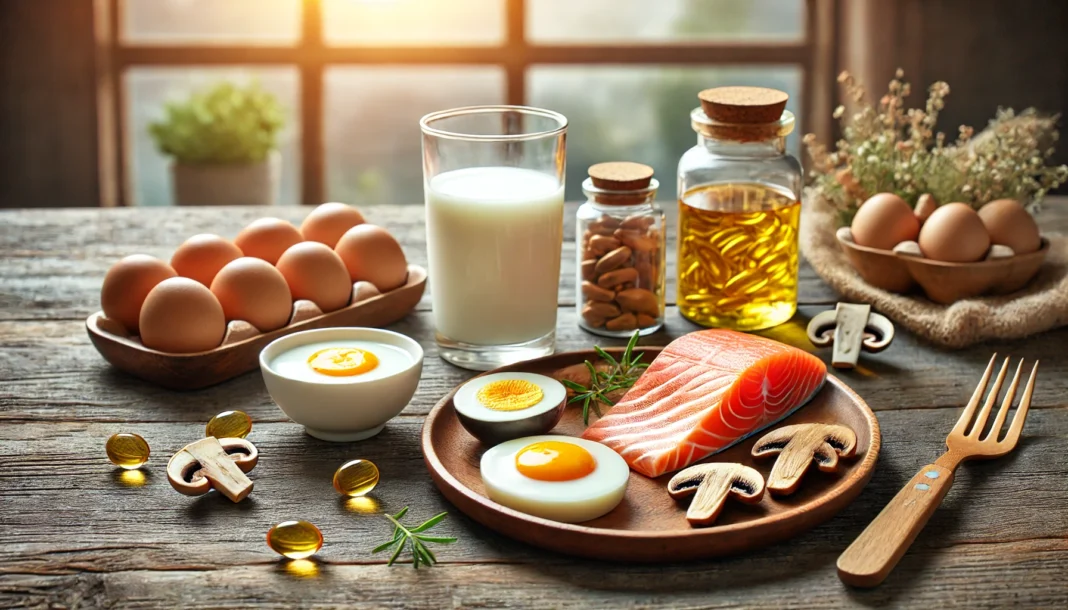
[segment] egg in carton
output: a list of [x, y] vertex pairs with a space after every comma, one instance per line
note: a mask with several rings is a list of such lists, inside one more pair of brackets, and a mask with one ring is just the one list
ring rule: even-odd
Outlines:
[[1041, 238], [1036, 222], [1019, 202], [1007, 199], [992, 201], [976, 211], [966, 203], [949, 203], [941, 206], [929, 195], [920, 196], [915, 210], [901, 198], [891, 193], [880, 193], [870, 198], [858, 209], [851, 226], [839, 228], [836, 236], [850, 263], [869, 284], [891, 292], [906, 293], [918, 285], [932, 301], [945, 304], [990, 293], [1001, 294], [1013, 292], [1025, 286], [1038, 271], [1048, 251], [1048, 241]]
[[[147, 255], [131, 255], [109, 268], [101, 290], [101, 311], [87, 319], [87, 328], [96, 348], [114, 365], [162, 385], [202, 387], [255, 367], [255, 352], [275, 337], [300, 330], [333, 326], [380, 326], [399, 320], [419, 302], [425, 287], [426, 270], [408, 263], [400, 245], [386, 229], [365, 223], [356, 208], [331, 202], [312, 210], [300, 230], [287, 221], [268, 217], [249, 224], [232, 243], [214, 234], [195, 235], [178, 247], [169, 264]], [[148, 354], [166, 361], [159, 376], [148, 370]], [[194, 376], [195, 369], [204, 374], [203, 381]], [[210, 359], [219, 371], [209, 370]], [[190, 364], [199, 358], [201, 366]]]
[[[245, 320], [232, 320], [226, 323], [223, 337], [220, 343], [208, 349], [226, 347], [256, 336], [263, 334], [260, 330]], [[315, 302], [305, 299], [300, 299], [293, 302], [290, 316], [284, 327], [294, 325], [324, 315], [324, 311]], [[139, 336], [131, 333], [120, 323], [105, 316], [99, 316], [96, 321], [96, 325], [102, 330], [116, 336], [136, 341], [144, 345]], [[383, 294], [377, 287], [366, 281], [358, 281], [353, 284], [350, 301], [345, 306], [359, 303]]]

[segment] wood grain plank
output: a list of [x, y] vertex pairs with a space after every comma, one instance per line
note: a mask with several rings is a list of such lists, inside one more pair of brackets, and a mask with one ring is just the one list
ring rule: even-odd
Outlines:
[[[762, 562], [721, 561], [716, 564], [687, 564], [663, 568], [587, 565], [563, 559], [534, 565], [460, 565], [415, 571], [405, 567], [272, 562], [253, 566], [227, 566], [209, 570], [86, 572], [66, 575], [0, 574], [0, 605], [7, 607], [211, 608], [224, 607], [287, 608], [291, 607], [460, 608], [634, 608], [667, 607], [676, 609], [745, 608], [841, 608], [862, 606], [995, 608], [1018, 607], [1055, 608], [1068, 604], [1068, 583], [1063, 579], [1068, 540], [1033, 540], [1010, 544], [969, 545], [947, 550], [920, 550], [879, 589], [864, 591], [845, 588], [833, 574], [834, 554], [779, 555]], [[777, 570], [775, 585], [762, 568], [782, 564], [787, 559], [791, 567]]]
[[[0, 319], [83, 319], [98, 309], [99, 286], [108, 267], [126, 254], [143, 253], [167, 259], [179, 244], [194, 233], [212, 232], [231, 237], [255, 218], [272, 215], [298, 223], [310, 211], [305, 207], [262, 207], [190, 208], [136, 208], [81, 210], [57, 210], [44, 214], [31, 210], [0, 210], [0, 260], [6, 262], [0, 270], [4, 288], [0, 293]], [[369, 221], [386, 227], [399, 239], [411, 263], [426, 266], [424, 215], [422, 206], [382, 206], [365, 206], [364, 210]], [[574, 303], [574, 212], [576, 204], [565, 205], [565, 230], [560, 303], [569, 305]], [[799, 278], [799, 301], [803, 304], [833, 304], [836, 296], [803, 261]], [[1048, 232], [1068, 232], [1068, 208], [1063, 197], [1053, 197], [1040, 217], [1041, 227]], [[670, 236], [676, 224], [674, 203], [665, 202]], [[673, 273], [668, 274], [667, 298], [673, 303], [675, 292]], [[674, 266], [675, 248], [668, 248], [669, 270]], [[429, 309], [429, 297], [425, 297], [421, 308]]]
[[[252, 372], [215, 387], [195, 392], [174, 392], [154, 386], [111, 368], [90, 344], [81, 321], [0, 321], [0, 421], [43, 420], [134, 421], [201, 421], [222, 410], [243, 409], [258, 421], [283, 421], [283, 417], [271, 401], [258, 372]], [[1059, 329], [1036, 337], [954, 352], [935, 351], [907, 333], [901, 333], [884, 353], [862, 356], [860, 368], [835, 373], [860, 393], [874, 410], [964, 405], [993, 351], [1042, 360], [1042, 369], [1034, 400], [1034, 408], [1068, 405], [1068, 375], [1064, 375], [1063, 345], [1068, 338], [1068, 329]], [[420, 386], [405, 414], [425, 414], [447, 392], [474, 374], [440, 361], [432, 336], [432, 318], [428, 312], [416, 312], [389, 328], [417, 339], [427, 352]], [[592, 344], [621, 345], [622, 341], [595, 337], [577, 328], [575, 311], [568, 307], [559, 311], [558, 350], [588, 349]], [[804, 307], [793, 321], [761, 334], [812, 351], [829, 363], [831, 349], [814, 350], [803, 332], [808, 319], [824, 307]], [[668, 313], [666, 330], [642, 339], [644, 345], [661, 345], [698, 327], [682, 319], [672, 307]]]
[[[389, 522], [364, 512], [394, 511], [411, 504], [413, 519], [451, 508], [434, 488], [422, 460], [417, 440], [422, 418], [404, 417], [393, 420], [379, 437], [359, 443], [333, 444], [309, 437], [293, 423], [257, 423], [249, 438], [261, 452], [260, 463], [251, 474], [256, 486], [248, 500], [236, 505], [214, 494], [196, 499], [178, 495], [165, 480], [165, 463], [172, 453], [203, 434], [202, 423], [31, 423], [0, 428], [0, 480], [4, 489], [5, 544], [0, 550], [0, 571], [60, 573], [76, 570], [187, 569], [269, 562], [274, 556], [265, 545], [263, 535], [274, 522], [298, 518], [309, 519], [321, 528], [328, 542], [319, 556], [324, 562], [374, 562], [386, 559], [367, 554], [376, 541], [389, 536]], [[1020, 450], [1004, 459], [968, 465], [915, 546], [925, 548], [1018, 541], [1033, 538], [1068, 538], [1068, 512], [1049, 508], [1061, 505], [1068, 492], [1068, 460], [1060, 450], [1068, 440], [1068, 408], [1033, 411]], [[761, 570], [774, 572], [776, 560], [842, 551], [918, 468], [936, 456], [957, 414], [955, 409], [889, 411], [880, 414], [885, 446], [874, 477], [859, 499], [828, 523], [785, 544], [731, 561], [757, 561]], [[441, 550], [440, 559], [445, 562], [553, 563], [561, 557], [500, 537], [453, 510], [441, 531], [460, 535], [461, 543]], [[330, 485], [335, 467], [356, 457], [373, 460], [382, 471], [382, 481], [367, 505], [345, 502]], [[154, 451], [142, 481], [109, 464], [102, 448], [108, 436], [119, 431], [139, 432]]]

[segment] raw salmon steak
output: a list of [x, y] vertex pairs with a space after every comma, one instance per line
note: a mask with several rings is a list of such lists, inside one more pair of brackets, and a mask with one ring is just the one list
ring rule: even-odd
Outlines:
[[826, 367], [822, 361], [807, 352], [763, 337], [727, 330], [714, 329], [691, 333], [673, 341], [658, 355], [629, 391], [604, 416], [585, 431], [581, 437], [605, 444], [620, 454], [635, 472], [651, 477], [686, 467], [707, 456], [727, 448], [789, 415], [808, 401], [819, 391], [826, 377]]

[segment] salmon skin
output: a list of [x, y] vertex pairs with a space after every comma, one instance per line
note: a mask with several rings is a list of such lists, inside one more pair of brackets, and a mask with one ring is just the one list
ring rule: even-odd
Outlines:
[[707, 456], [725, 449], [786, 417], [809, 401], [821, 389], [826, 377], [826, 365], [816, 357], [799, 349], [762, 337], [728, 330], [715, 329], [690, 333], [673, 341], [658, 355], [629, 391], [604, 416], [585, 431], [581, 437], [607, 445], [621, 455], [634, 471], [649, 477], [654, 477], [686, 467]]

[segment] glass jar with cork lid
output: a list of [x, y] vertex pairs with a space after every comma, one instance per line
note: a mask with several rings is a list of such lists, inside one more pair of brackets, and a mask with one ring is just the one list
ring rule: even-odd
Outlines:
[[691, 125], [698, 135], [698, 144], [685, 153], [678, 164], [678, 215], [677, 302], [681, 316], [701, 325], [747, 331], [771, 327], [789, 320], [796, 311], [799, 261], [798, 240], [802, 170], [798, 160], [785, 152], [785, 137], [794, 130], [795, 116], [785, 108], [789, 95], [773, 89], [754, 87], [723, 87], [704, 90], [698, 96], [702, 105], [691, 112]]
[[592, 165], [582, 186], [588, 199], [577, 211], [577, 303], [579, 326], [592, 333], [612, 337], [629, 337], [637, 330], [643, 335], [655, 332], [663, 325], [665, 301], [665, 228], [664, 213], [655, 201], [659, 185], [650, 166], [629, 162], [611, 162]]

